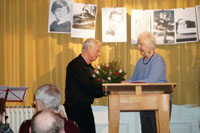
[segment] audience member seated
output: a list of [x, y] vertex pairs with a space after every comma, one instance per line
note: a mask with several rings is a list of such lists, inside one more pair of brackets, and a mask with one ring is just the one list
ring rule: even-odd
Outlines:
[[31, 133], [65, 133], [64, 128], [64, 118], [59, 114], [61, 113], [56, 113], [55, 111], [51, 110], [40, 110], [42, 111], [38, 111], [33, 117], [31, 121], [31, 129], [30, 127]]
[[[56, 85], [50, 84], [46, 84], [44, 85], [43, 85], [37, 89], [34, 96], [35, 96], [34, 105], [35, 103], [37, 111], [39, 111], [47, 109], [54, 110], [58, 112], [58, 109], [59, 106], [61, 102], [61, 93], [59, 89], [58, 89]], [[64, 127], [65, 133], [80, 133], [80, 129], [77, 124], [76, 125], [74, 121], [67, 120], [65, 117], [64, 122]], [[19, 133], [29, 133], [29, 129], [31, 125], [31, 120], [25, 120], [21, 125], [19, 131]], [[63, 117], [63, 112], [59, 112]]]
[[10, 129], [9, 124], [5, 124], [7, 123], [3, 124], [3, 117], [5, 117], [5, 100], [2, 98], [0, 98], [0, 133], [13, 133], [12, 129]]

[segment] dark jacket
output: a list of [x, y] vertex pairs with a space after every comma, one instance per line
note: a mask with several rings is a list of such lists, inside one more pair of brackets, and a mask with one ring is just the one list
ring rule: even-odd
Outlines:
[[101, 84], [95, 80], [92, 76], [91, 71], [92, 70], [94, 69], [91, 64], [87, 64], [84, 59], [80, 54], [79, 56], [72, 60], [68, 65], [66, 71], [66, 82], [65, 95], [66, 101], [64, 102], [81, 103], [89, 105], [93, 103], [95, 97], [96, 98], [104, 96], [104, 93], [102, 88], [102, 84]]

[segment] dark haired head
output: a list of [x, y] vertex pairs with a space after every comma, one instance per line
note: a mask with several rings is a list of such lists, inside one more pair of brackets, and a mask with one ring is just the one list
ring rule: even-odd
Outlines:
[[56, 9], [59, 8], [61, 8], [66, 7], [68, 14], [70, 11], [69, 5], [66, 1], [62, 0], [58, 0], [56, 1], [52, 4], [51, 11], [54, 15]]

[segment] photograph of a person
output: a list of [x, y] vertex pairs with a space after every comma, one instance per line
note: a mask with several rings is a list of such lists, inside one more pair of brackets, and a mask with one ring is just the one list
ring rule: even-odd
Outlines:
[[198, 22], [197, 20], [198, 28], [199, 41], [200, 39], [200, 5], [197, 5], [196, 7], [196, 11], [197, 15], [196, 13], [197, 19], [198, 20], [199, 20]]
[[50, 0], [49, 17], [49, 25], [48, 30], [49, 32], [58, 33], [70, 33], [71, 31], [71, 12], [73, 0]]
[[149, 31], [150, 33], [151, 29], [151, 18], [152, 10], [131, 10], [131, 44], [137, 44], [137, 40], [139, 35], [140, 34], [145, 31]]
[[96, 19], [97, 9], [97, 5], [90, 4], [74, 3], [73, 7], [72, 20], [72, 31], [71, 36], [74, 37], [87, 38], [91, 37], [94, 38], [95, 36]]
[[183, 9], [176, 9], [175, 11], [175, 15], [176, 31], [176, 43], [194, 42], [198, 41], [197, 33], [196, 18], [195, 8], [185, 8]]
[[174, 14], [174, 10], [155, 10], [153, 13], [153, 25], [152, 30], [154, 35], [155, 35], [157, 42], [157, 44], [175, 44], [175, 29]]
[[102, 41], [105, 42], [126, 42], [127, 40], [127, 36], [126, 19], [126, 8], [102, 8]]

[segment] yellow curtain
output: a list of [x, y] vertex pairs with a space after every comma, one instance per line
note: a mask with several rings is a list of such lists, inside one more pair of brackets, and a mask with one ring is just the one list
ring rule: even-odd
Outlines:
[[[57, 85], [62, 91], [62, 102], [64, 102], [65, 88], [65, 76], [67, 64], [81, 52], [81, 44], [84, 39], [78, 38], [71, 38], [69, 34], [64, 34], [48, 33], [49, 0], [0, 0], [0, 19], [1, 17], [0, 31], [0, 85], [15, 86], [28, 86], [29, 88], [24, 102], [18, 103], [13, 102], [11, 103], [7, 103], [8, 106], [15, 105], [30, 106], [33, 102], [33, 95], [35, 90], [41, 85], [45, 83], [52, 83]], [[101, 57], [92, 65], [96, 65], [100, 63], [106, 63], [112, 60], [119, 60], [127, 73], [126, 78], [130, 78], [134, 70], [135, 65], [140, 56], [140, 55], [135, 46], [131, 44], [131, 33], [130, 29], [131, 25], [131, 9], [171, 9], [193, 7], [200, 4], [200, 0], [74, 0], [75, 3], [80, 3], [97, 4], [98, 8], [96, 30], [96, 39], [102, 40], [101, 31], [102, 26], [101, 9], [103, 7], [127, 7], [127, 25], [128, 41], [125, 43], [103, 43], [103, 46], [101, 50]], [[168, 82], [174, 82], [178, 84], [173, 93], [173, 104], [189, 104], [200, 105], [200, 42], [188, 43], [173, 45], [163, 45], [157, 47], [157, 52], [163, 56], [167, 65], [167, 76]], [[94, 105], [105, 105], [107, 100], [106, 98], [96, 99]]]

